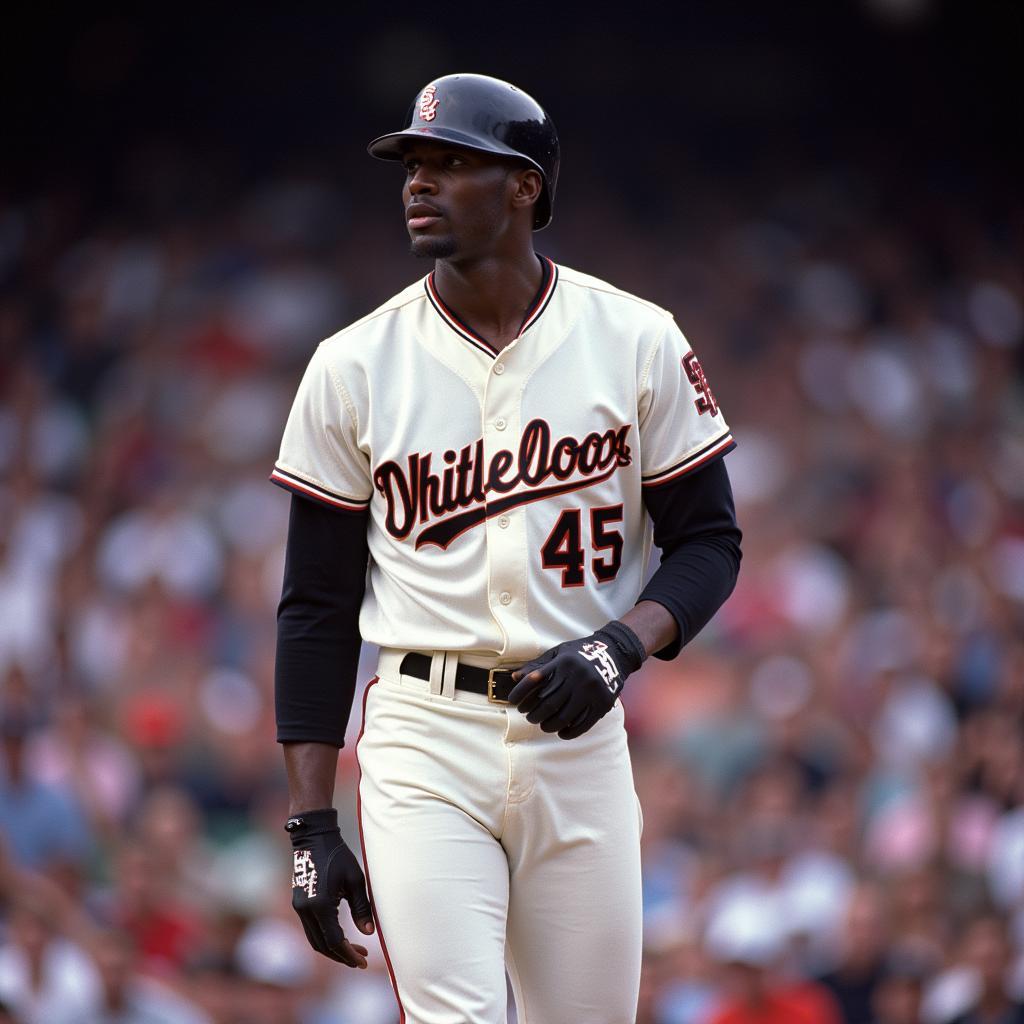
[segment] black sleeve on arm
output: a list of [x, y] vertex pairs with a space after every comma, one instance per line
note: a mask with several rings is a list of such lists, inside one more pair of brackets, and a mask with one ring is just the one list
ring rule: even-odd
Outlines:
[[679, 627], [679, 636], [673, 643], [653, 655], [659, 659], [670, 660], [702, 629], [732, 592], [739, 572], [742, 534], [737, 524], [732, 490], [723, 458], [718, 459], [700, 469], [662, 485], [644, 489], [644, 501], [654, 523], [654, 542], [662, 551], [661, 563], [638, 599], [659, 602], [673, 615]]
[[369, 512], [337, 511], [315, 501], [292, 495], [282, 595], [278, 609], [275, 678], [275, 705], [278, 742], [320, 742], [342, 748], [354, 694], [361, 641], [358, 629], [358, 617], [364, 593], [368, 558], [367, 529]]

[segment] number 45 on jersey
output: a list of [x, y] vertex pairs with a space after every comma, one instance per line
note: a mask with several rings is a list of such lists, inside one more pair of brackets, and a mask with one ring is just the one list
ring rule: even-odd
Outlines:
[[622, 534], [611, 525], [623, 520], [623, 503], [609, 506], [590, 508], [588, 546], [584, 547], [582, 510], [578, 508], [566, 508], [560, 515], [541, 549], [542, 566], [546, 569], [561, 570], [561, 587], [566, 588], [582, 587], [586, 584], [588, 550], [593, 553], [589, 560], [590, 572], [599, 584], [615, 579], [621, 565], [623, 546]]

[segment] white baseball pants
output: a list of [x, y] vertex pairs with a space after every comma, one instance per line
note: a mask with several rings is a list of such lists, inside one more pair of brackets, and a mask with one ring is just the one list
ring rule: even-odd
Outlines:
[[406, 1024], [505, 1024], [507, 967], [521, 1024], [634, 1024], [641, 965], [640, 810], [634, 789], [620, 702], [584, 736], [566, 742], [532, 724], [514, 708], [488, 703], [486, 696], [454, 691], [450, 671], [442, 676], [435, 656], [431, 682], [397, 673], [403, 652], [383, 651], [376, 680], [367, 688], [357, 756], [360, 768], [359, 809], [363, 856], [378, 932]]

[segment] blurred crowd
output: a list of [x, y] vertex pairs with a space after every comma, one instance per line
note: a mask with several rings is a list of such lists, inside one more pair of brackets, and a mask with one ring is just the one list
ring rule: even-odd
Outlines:
[[[674, 663], [646, 665], [623, 694], [643, 814], [645, 953], [639, 1024], [1022, 1024], [1024, 1017], [1024, 235], [1023, 211], [969, 186], [958, 192], [812, 164], [805, 170], [630, 197], [578, 172], [538, 250], [670, 308], [695, 348], [739, 444], [728, 463], [745, 538], [741, 579], [728, 605]], [[251, 181], [195, 156], [137, 153], [125, 181], [97, 206], [71, 187], [0, 205], [0, 1022], [40, 1024], [394, 1024], [398, 1014], [378, 947], [366, 972], [349, 971], [312, 953], [290, 908], [287, 796], [272, 716], [274, 628], [289, 498], [266, 482], [295, 386], [314, 345], [429, 269], [407, 257], [397, 201], [392, 225], [368, 214], [330, 168], [301, 167]], [[355, 764], [350, 744], [340, 755], [337, 798], [344, 834], [354, 836]], [[616, 921], [608, 921], [609, 970], [614, 970]], [[373, 651], [365, 651], [361, 685], [372, 676]]]

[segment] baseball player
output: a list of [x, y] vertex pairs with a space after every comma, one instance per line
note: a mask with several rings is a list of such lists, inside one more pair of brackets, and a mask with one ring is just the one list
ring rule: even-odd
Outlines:
[[[632, 780], [619, 693], [648, 656], [672, 659], [726, 600], [738, 573], [740, 536], [722, 456], [733, 447], [731, 434], [698, 360], [668, 311], [535, 253], [532, 235], [551, 220], [559, 160], [557, 132], [540, 105], [516, 87], [492, 78], [460, 73], [435, 80], [416, 95], [403, 130], [375, 139], [368, 151], [404, 166], [403, 207], [413, 255], [434, 261], [432, 272], [316, 348], [296, 395], [271, 480], [293, 493], [278, 631], [276, 711], [289, 780], [294, 905], [314, 949], [348, 966], [366, 966], [366, 948], [343, 935], [336, 908], [346, 898], [359, 931], [378, 934], [404, 1021], [410, 1024], [495, 1024], [505, 1020], [507, 970], [522, 1024], [630, 1024], [635, 1016], [641, 963], [640, 811]], [[332, 802], [338, 750], [345, 740], [361, 638], [381, 648], [377, 675], [366, 688], [358, 743], [360, 840], [366, 876], [340, 834]], [[644, 585], [652, 539], [663, 551], [661, 566]]]

